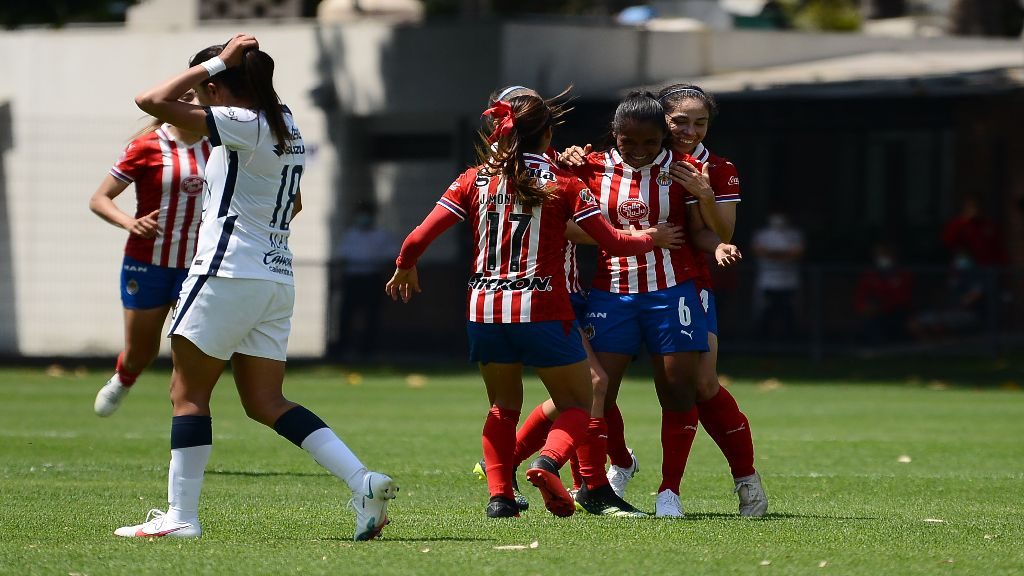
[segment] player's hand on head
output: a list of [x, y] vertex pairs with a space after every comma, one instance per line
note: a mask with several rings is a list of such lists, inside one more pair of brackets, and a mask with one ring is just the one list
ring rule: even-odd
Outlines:
[[724, 267], [730, 266], [738, 262], [742, 259], [742, 255], [739, 250], [735, 245], [722, 243], [716, 247], [715, 254], [715, 258], [719, 266]]
[[130, 233], [147, 239], [155, 237], [163, 233], [161, 228], [158, 220], [159, 214], [159, 209], [154, 211], [140, 218], [134, 220], [129, 228]]
[[651, 237], [656, 247], [667, 249], [676, 249], [682, 247], [685, 241], [683, 228], [670, 223], [663, 223], [641, 231]]
[[414, 292], [421, 292], [418, 280], [418, 275], [416, 266], [406, 269], [396, 268], [392, 278], [386, 285], [385, 291], [395, 302], [400, 298], [405, 303], [409, 302]]
[[227, 67], [238, 66], [241, 62], [245, 52], [251, 49], [259, 49], [259, 44], [254, 36], [247, 34], [236, 34], [227, 44], [221, 52], [219, 56], [225, 63]]
[[587, 143], [584, 147], [574, 146], [569, 147], [559, 154], [557, 160], [560, 165], [570, 167], [580, 166], [585, 164], [586, 158], [592, 150], [592, 146]]

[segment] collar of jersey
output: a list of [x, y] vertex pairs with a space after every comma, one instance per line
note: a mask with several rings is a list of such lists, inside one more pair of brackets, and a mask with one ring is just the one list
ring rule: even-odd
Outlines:
[[692, 153], [690, 155], [697, 160], [701, 162], [706, 162], [710, 154], [710, 153], [703, 144], [702, 142], [699, 142]]
[[659, 154], [655, 158], [652, 162], [641, 167], [634, 167], [625, 162], [616, 148], [611, 148], [611, 156], [613, 164], [626, 166], [637, 171], [649, 171], [654, 166], [663, 164], [670, 154], [668, 149], [663, 148]]

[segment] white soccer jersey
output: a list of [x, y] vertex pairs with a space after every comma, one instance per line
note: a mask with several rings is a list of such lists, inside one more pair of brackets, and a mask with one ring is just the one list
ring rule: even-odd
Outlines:
[[304, 142], [287, 107], [284, 116], [289, 135], [284, 147], [278, 144], [264, 115], [244, 108], [228, 107], [206, 107], [210, 142], [214, 147], [206, 167], [207, 193], [204, 197], [203, 212], [196, 254], [189, 274], [237, 278], [261, 279], [293, 285], [292, 254], [288, 246], [289, 226], [304, 165]]

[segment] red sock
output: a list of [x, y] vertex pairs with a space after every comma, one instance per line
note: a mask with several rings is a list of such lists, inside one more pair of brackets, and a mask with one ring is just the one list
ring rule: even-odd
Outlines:
[[740, 478], [754, 474], [754, 449], [748, 420], [740, 410], [733, 396], [724, 388], [719, 388], [719, 392], [709, 400], [698, 403], [699, 416], [700, 422], [728, 460], [733, 477]]
[[516, 410], [504, 409], [492, 406], [488, 414], [483, 428], [482, 441], [483, 452], [486, 464], [486, 474], [490, 496], [501, 496], [513, 499], [512, 476], [514, 468], [512, 458], [515, 447], [515, 430], [519, 420], [520, 412]]
[[588, 413], [580, 408], [571, 408], [562, 411], [551, 427], [541, 454], [554, 460], [560, 468], [566, 463], [574, 448], [582, 444], [586, 436], [587, 425], [590, 418]]
[[632, 458], [627, 448], [624, 433], [624, 424], [622, 416], [616, 404], [613, 404], [612, 407], [605, 412], [605, 418], [607, 426], [608, 437], [607, 442], [607, 450], [611, 463], [622, 468], [629, 468], [632, 464]]
[[698, 419], [698, 411], [695, 407], [686, 412], [663, 410], [661, 436], [663, 451], [662, 476], [662, 482], [658, 489], [659, 493], [667, 489], [679, 494], [679, 490], [689, 453], [697, 431]]
[[577, 454], [575, 451], [571, 456], [569, 462], [573, 480], [573, 489], [578, 490], [581, 488], [584, 482], [580, 469], [580, 462]]
[[123, 351], [118, 355], [115, 371], [118, 373], [119, 379], [122, 385], [127, 388], [131, 387], [136, 381], [140, 373], [131, 373], [124, 370], [123, 361], [124, 352]]
[[580, 463], [580, 472], [589, 489], [595, 489], [608, 484], [605, 469], [605, 465], [607, 453], [607, 425], [604, 418], [591, 418], [588, 423], [586, 441], [577, 447], [577, 453]]
[[517, 432], [514, 461], [517, 466], [543, 447], [549, 431], [553, 423], [545, 414], [543, 410], [543, 403], [532, 411]]

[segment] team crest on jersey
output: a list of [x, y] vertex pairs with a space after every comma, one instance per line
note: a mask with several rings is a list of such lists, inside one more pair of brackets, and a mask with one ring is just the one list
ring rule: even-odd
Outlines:
[[661, 171], [656, 178], [657, 184], [661, 186], [669, 186], [672, 181], [668, 173], [669, 172]]
[[180, 184], [180, 190], [186, 197], [195, 197], [201, 194], [205, 186], [205, 180], [198, 176], [192, 175], [183, 179]]
[[629, 199], [619, 204], [618, 213], [621, 219], [630, 221], [646, 219], [650, 213], [648, 207], [641, 199]]
[[585, 188], [580, 191], [580, 197], [584, 202], [593, 204], [597, 202], [594, 196], [588, 188]]

